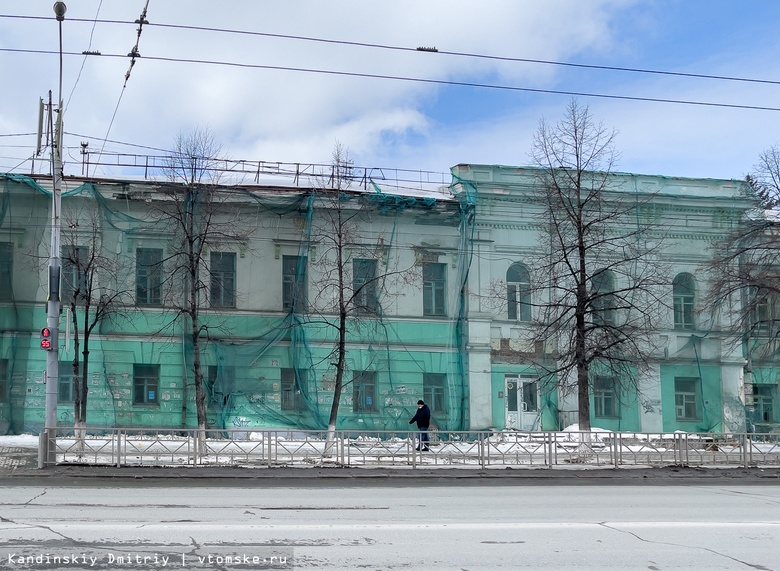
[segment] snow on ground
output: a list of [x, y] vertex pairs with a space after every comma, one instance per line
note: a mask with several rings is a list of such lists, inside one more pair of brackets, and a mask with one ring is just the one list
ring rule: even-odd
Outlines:
[[0, 448], [21, 448], [38, 449], [39, 439], [38, 435], [26, 434], [20, 435], [0, 435]]

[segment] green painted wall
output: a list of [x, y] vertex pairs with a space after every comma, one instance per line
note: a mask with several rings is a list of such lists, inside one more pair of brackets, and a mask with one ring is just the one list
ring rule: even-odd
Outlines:
[[[660, 367], [662, 399], [663, 431], [672, 432], [677, 430], [691, 432], [718, 432], [722, 430], [723, 414], [723, 407], [721, 383], [721, 370], [719, 366], [709, 365], [700, 365], [694, 364], [665, 364]], [[691, 419], [682, 419], [678, 418], [675, 396], [675, 378], [696, 379], [697, 418]]]
[[635, 390], [631, 387], [626, 387], [620, 391], [618, 398], [619, 401], [617, 406], [618, 412], [618, 417], [599, 417], [595, 416], [595, 408], [593, 395], [590, 396], [591, 426], [613, 431], [634, 432], [641, 432], [640, 407], [639, 400]]

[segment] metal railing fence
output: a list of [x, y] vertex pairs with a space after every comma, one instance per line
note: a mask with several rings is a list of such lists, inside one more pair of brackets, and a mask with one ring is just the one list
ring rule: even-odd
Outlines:
[[376, 467], [441, 467], [482, 468], [514, 466], [551, 468], [577, 465], [599, 467], [648, 466], [687, 466], [780, 467], [780, 434], [626, 433], [596, 432], [430, 431], [427, 451], [417, 451], [418, 431], [338, 431], [334, 432], [288, 429], [228, 429], [112, 428], [89, 428], [77, 437], [73, 430], [60, 427], [41, 432], [39, 467], [55, 464], [74, 464], [124, 466], [303, 466], [326, 465]]

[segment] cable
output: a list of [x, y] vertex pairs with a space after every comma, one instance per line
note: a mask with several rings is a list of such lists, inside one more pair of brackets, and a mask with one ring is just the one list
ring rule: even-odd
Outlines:
[[[4, 172], [11, 173], [15, 171], [24, 164], [29, 161], [34, 160], [34, 157], [29, 157], [31, 158], [26, 158], [19, 163], [15, 166]], [[17, 157], [4, 157], [6, 158], [16, 160]]]
[[[222, 33], [304, 41], [399, 51], [437, 53], [442, 55], [510, 62], [569, 67], [596, 70], [659, 75], [700, 79], [780, 85], [780, 81], [755, 78], [679, 72], [652, 69], [617, 66], [609, 66], [527, 58], [523, 58], [441, 50], [434, 50], [379, 44], [293, 35], [199, 26], [144, 22], [145, 25], [163, 28]], [[0, 18], [14, 18], [40, 20], [48, 20], [48, 17], [5, 15], [0, 14]], [[126, 25], [132, 22], [120, 20], [94, 20], [101, 23]], [[73, 18], [68, 18], [72, 22], [93, 22], [93, 20]]]
[[[133, 68], [136, 62], [136, 58], [141, 56], [138, 49], [143, 26], [146, 21], [146, 16], [149, 3], [149, 0], [146, 0], [144, 7], [138, 20], [138, 25], [136, 42], [129, 55], [131, 59], [129, 67], [125, 75], [125, 80], [107, 130], [100, 150], [98, 154], [98, 162], [105, 148], [105, 145], [116, 117]], [[93, 171], [93, 176], [95, 175], [97, 168], [97, 163]]]
[[144, 24], [148, 24], [146, 17], [149, 1], [147, 0], [139, 18], [135, 23], [138, 23], [136, 43], [129, 54], [128, 54], [131, 58], [130, 64], [125, 76], [125, 87], [130, 77], [133, 68], [136, 62], [136, 58], [141, 56], [138, 49]]
[[[84, 55], [81, 66], [78, 73], [72, 89], [69, 95], [65, 108], [66, 112], [76, 88], [78, 84], [86, 62], [88, 56]], [[97, 10], [95, 18], [93, 21], [93, 25], [90, 33], [88, 46], [86, 52], [92, 51], [91, 50], [94, 33], [96, 26], [98, 17], [102, 6], [103, 0], [100, 0]]]
[[401, 51], [435, 53], [452, 56], [521, 63], [528, 63], [622, 72], [665, 75], [692, 78], [745, 82], [750, 82], [780, 85], [780, 81], [704, 74], [700, 74], [614, 66], [606, 66], [591, 64], [582, 64], [567, 62], [500, 56], [441, 50], [430, 50], [398, 46], [318, 38], [303, 36], [246, 31], [208, 27], [190, 26], [171, 24], [151, 23], [147, 25], [168, 28], [262, 36], [267, 37], [315, 42]]
[[173, 153], [173, 150], [136, 144], [113, 140], [70, 132], [66, 131], [65, 133], [72, 136], [81, 138], [94, 140], [105, 143], [111, 143], [133, 147], [145, 149], [158, 151], [166, 153]]
[[[780, 111], [778, 107], [732, 104], [712, 102], [604, 94], [574, 91], [533, 88], [503, 85], [409, 77], [341, 71], [241, 63], [212, 60], [206, 60], [183, 58], [172, 58], [156, 56], [144, 56], [145, 60], [178, 63], [189, 63], [255, 69], [298, 72], [351, 77], [392, 80], [441, 85], [546, 94], [565, 95], [569, 96], [660, 103], [751, 110], [770, 111]], [[14, 52], [44, 54], [56, 54], [57, 52], [42, 50], [25, 50], [5, 48], [0, 48], [0, 52]], [[98, 57], [124, 58], [128, 56], [117, 54], [102, 54]], [[65, 55], [83, 55], [72, 52], [66, 52]]]

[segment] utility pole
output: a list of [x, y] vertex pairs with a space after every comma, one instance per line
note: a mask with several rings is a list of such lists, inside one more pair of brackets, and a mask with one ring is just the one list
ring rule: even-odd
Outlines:
[[[49, 285], [47, 303], [47, 325], [49, 341], [45, 346], [42, 339], [41, 347], [47, 350], [47, 359], [45, 395], [45, 424], [40, 443], [39, 458], [39, 468], [56, 463], [56, 444], [57, 406], [59, 371], [59, 329], [60, 307], [60, 275], [61, 271], [60, 252], [61, 218], [61, 188], [63, 171], [61, 147], [63, 106], [62, 105], [62, 24], [66, 11], [66, 5], [62, 2], [56, 2], [53, 7], [59, 28], [59, 84], [58, 103], [52, 147], [52, 173], [53, 185], [52, 194], [51, 249], [48, 270]], [[50, 94], [50, 113], [52, 108]]]

